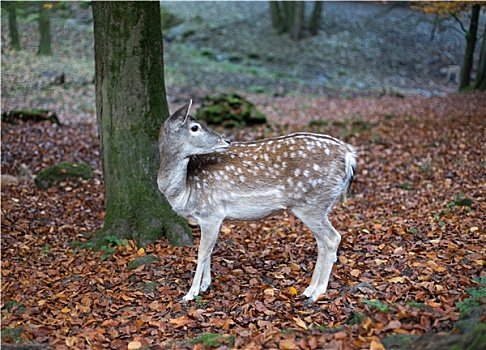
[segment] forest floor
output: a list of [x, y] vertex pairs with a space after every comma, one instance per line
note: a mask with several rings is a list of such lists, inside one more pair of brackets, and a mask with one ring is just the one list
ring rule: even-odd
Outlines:
[[[56, 348], [219, 348], [342, 349], [405, 349], [398, 339], [430, 333], [466, 333], [473, 325], [486, 323], [484, 311], [486, 238], [486, 93], [452, 94], [453, 83], [440, 84], [441, 76], [432, 77], [433, 89], [428, 90], [418, 81], [414, 95], [397, 85], [356, 88], [352, 83], [330, 88], [309, 84], [307, 79], [279, 79], [268, 66], [240, 86], [237, 79], [217, 88], [215, 69], [213, 82], [194, 84], [189, 78], [190, 68], [179, 69], [174, 60], [167, 62], [168, 92], [172, 107], [191, 97], [228, 90], [242, 91], [270, 119], [267, 126], [223, 131], [232, 140], [248, 140], [297, 131], [321, 132], [341, 138], [358, 148], [358, 171], [346, 206], [338, 202], [329, 217], [343, 237], [327, 293], [311, 306], [298, 298], [309, 282], [316, 257], [316, 243], [306, 227], [287, 213], [257, 222], [225, 222], [213, 254], [213, 285], [195, 301], [184, 305], [178, 301], [188, 291], [195, 270], [199, 230], [194, 229], [195, 247], [171, 247], [164, 238], [141, 249], [133, 242], [115, 240], [101, 252], [77, 248], [72, 242], [83, 242], [104, 223], [104, 195], [92, 80], [93, 66], [89, 26], [77, 20], [56, 22], [55, 58], [40, 58], [33, 53], [37, 37], [34, 23], [24, 23], [22, 34], [26, 50], [15, 54], [2, 46], [2, 112], [12, 109], [46, 108], [57, 112], [65, 126], [43, 123], [2, 124], [2, 173], [12, 173], [20, 163], [27, 163], [35, 173], [64, 160], [90, 163], [95, 169], [93, 178], [78, 185], [69, 181], [41, 192], [31, 182], [3, 188], [1, 197], [2, 253], [2, 343], [48, 344]], [[208, 69], [220, 62], [208, 53], [194, 60]], [[171, 38], [166, 51], [169, 58], [183, 43]], [[57, 74], [66, 72], [66, 83], [60, 86], [53, 83]], [[231, 64], [228, 68], [248, 72]], [[282, 90], [275, 87], [282, 80]]]

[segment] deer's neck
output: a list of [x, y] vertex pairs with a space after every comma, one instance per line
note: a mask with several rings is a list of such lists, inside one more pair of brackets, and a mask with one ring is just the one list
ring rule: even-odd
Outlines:
[[181, 158], [178, 154], [162, 158], [157, 181], [159, 189], [164, 195], [176, 212], [178, 207], [184, 206], [184, 204], [187, 200], [189, 193], [187, 185], [187, 169], [189, 161], [189, 158]]

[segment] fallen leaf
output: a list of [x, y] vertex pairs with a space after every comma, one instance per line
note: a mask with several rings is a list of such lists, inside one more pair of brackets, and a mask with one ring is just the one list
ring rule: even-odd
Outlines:
[[382, 343], [378, 340], [372, 340], [370, 346], [370, 350], [385, 350], [385, 348]]
[[177, 328], [185, 326], [189, 324], [195, 323], [195, 320], [191, 319], [186, 316], [181, 316], [181, 317], [174, 319], [170, 319], [170, 323], [174, 325]]
[[133, 341], [128, 343], [128, 350], [135, 350], [141, 348], [142, 346], [141, 342], [137, 341]]
[[305, 323], [301, 318], [297, 317], [293, 317], [293, 319], [297, 325], [298, 326], [301, 328], [306, 329], [307, 329], [307, 325]]

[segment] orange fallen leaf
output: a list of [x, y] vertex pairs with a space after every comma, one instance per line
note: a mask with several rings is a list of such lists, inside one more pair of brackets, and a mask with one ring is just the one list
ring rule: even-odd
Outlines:
[[370, 350], [385, 350], [385, 348], [382, 343], [378, 340], [373, 340], [370, 345]]
[[280, 349], [289, 350], [296, 349], [297, 347], [297, 346], [293, 340], [289, 339], [285, 339], [281, 341], [280, 340], [279, 346], [280, 344]]
[[191, 319], [186, 316], [181, 316], [181, 317], [174, 319], [170, 319], [170, 323], [174, 325], [177, 328], [182, 327], [189, 324], [195, 323], [195, 320]]
[[347, 333], [345, 331], [341, 331], [334, 334], [334, 339], [337, 340], [341, 340], [347, 338]]

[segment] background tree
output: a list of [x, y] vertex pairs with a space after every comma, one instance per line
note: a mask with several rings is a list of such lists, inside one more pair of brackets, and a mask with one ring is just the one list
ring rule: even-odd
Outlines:
[[315, 1], [314, 4], [314, 8], [310, 19], [309, 26], [309, 31], [311, 35], [317, 35], [322, 17], [322, 11], [324, 2], [322, 1]]
[[318, 31], [323, 6], [321, 1], [315, 1], [315, 3], [312, 14], [310, 17], [308, 26], [306, 25], [305, 12], [305, 1], [269, 1], [272, 26], [280, 33], [289, 33], [291, 38], [294, 40], [300, 40], [304, 35], [304, 31], [308, 28], [310, 35], [316, 35]]
[[472, 85], [472, 89], [476, 89], [478, 90], [485, 91], [486, 89], [486, 23], [485, 25], [481, 48], [480, 55], [476, 77], [473, 84]]
[[[427, 13], [436, 13], [440, 15], [446, 15], [452, 17], [459, 25], [461, 29], [465, 34], [466, 46], [463, 62], [461, 66], [461, 72], [460, 77], [459, 90], [463, 90], [469, 88], [477, 88], [478, 85], [476, 81], [471, 85], [470, 77], [473, 67], [474, 55], [477, 39], [477, 33], [481, 7], [486, 5], [486, 2], [476, 1], [439, 1], [435, 2], [416, 2], [413, 7], [414, 8], [419, 9]], [[469, 26], [467, 29], [462, 18], [462, 14], [466, 14], [469, 19]], [[485, 39], [483, 36], [483, 42]]]
[[17, 2], [13, 1], [4, 2], [7, 7], [8, 13], [9, 14], [8, 21], [9, 30], [10, 34], [11, 44], [12, 49], [15, 50], [19, 51], [21, 49], [20, 45], [20, 41], [17, 24]]
[[95, 41], [96, 95], [96, 106], [103, 164], [106, 197], [106, 214], [103, 227], [97, 235], [98, 246], [108, 236], [115, 236], [119, 238], [134, 238], [142, 245], [167, 235], [171, 244], [179, 245], [192, 244], [192, 236], [186, 221], [176, 215], [157, 188], [156, 179], [159, 165], [158, 144], [158, 132], [163, 122], [169, 115], [166, 98], [163, 69], [163, 50], [159, 2], [97, 2], [92, 2]]
[[51, 40], [50, 13], [49, 12], [52, 7], [52, 4], [48, 2], [38, 2], [39, 10], [38, 22], [39, 24], [40, 39], [38, 51], [38, 55], [52, 55]]

